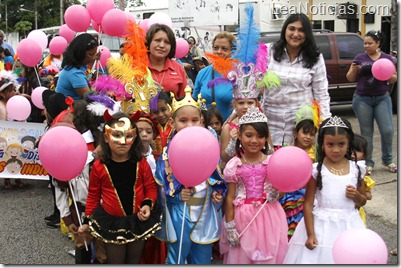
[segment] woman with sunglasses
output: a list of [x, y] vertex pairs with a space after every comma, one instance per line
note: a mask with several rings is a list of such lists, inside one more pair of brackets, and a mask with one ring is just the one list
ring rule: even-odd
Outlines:
[[367, 175], [371, 175], [375, 163], [372, 158], [373, 144], [374, 121], [375, 119], [381, 136], [382, 163], [391, 173], [397, 173], [397, 166], [393, 161], [393, 155], [392, 148], [394, 132], [392, 110], [392, 103], [389, 92], [391, 85], [397, 82], [397, 74], [396, 70], [389, 80], [385, 81], [379, 81], [373, 75], [371, 70], [373, 63], [380, 59], [387, 59], [394, 62], [391, 56], [379, 50], [383, 40], [383, 34], [376, 31], [368, 31], [364, 37], [364, 45], [365, 53], [358, 54], [354, 59], [347, 74], [347, 79], [351, 82], [357, 81], [356, 91], [353, 98], [352, 105], [354, 111], [359, 121], [361, 135], [368, 140], [368, 152], [366, 158], [366, 171]]
[[62, 67], [63, 70], [60, 73], [56, 89], [55, 91], [61, 93], [67, 97], [70, 96], [74, 99], [77, 100], [83, 97], [83, 95], [91, 90], [88, 81], [88, 66], [92, 66], [95, 60], [100, 59], [100, 52], [97, 52], [98, 42], [91, 34], [83, 33], [74, 38], [63, 54]]

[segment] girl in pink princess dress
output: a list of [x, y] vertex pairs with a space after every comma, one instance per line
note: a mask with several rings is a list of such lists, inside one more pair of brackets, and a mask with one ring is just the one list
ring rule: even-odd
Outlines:
[[225, 218], [223, 222], [222, 234], [220, 242], [220, 251], [224, 256], [224, 264], [282, 264], [287, 248], [287, 223], [285, 214], [278, 200], [278, 191], [272, 187], [267, 176], [267, 168], [269, 160], [267, 153], [269, 132], [266, 117], [257, 107], [251, 107], [239, 120], [238, 139], [236, 143], [236, 156], [229, 161], [224, 170], [224, 179], [228, 185], [228, 190], [225, 202]]

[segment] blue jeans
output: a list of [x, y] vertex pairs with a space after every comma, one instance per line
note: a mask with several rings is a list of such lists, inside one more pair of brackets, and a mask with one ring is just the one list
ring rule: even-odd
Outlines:
[[366, 158], [366, 165], [374, 167], [375, 162], [372, 160], [373, 146], [374, 120], [375, 118], [381, 137], [382, 162], [387, 165], [393, 162], [392, 145], [394, 129], [392, 115], [392, 103], [388, 92], [380, 96], [365, 96], [354, 94], [352, 104], [353, 109], [358, 119], [360, 126], [360, 133], [368, 141], [368, 152]]

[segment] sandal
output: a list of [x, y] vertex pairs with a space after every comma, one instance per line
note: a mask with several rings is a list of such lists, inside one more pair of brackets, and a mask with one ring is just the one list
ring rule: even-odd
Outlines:
[[387, 167], [388, 170], [393, 173], [397, 173], [397, 165], [396, 165], [393, 163], [391, 163], [387, 165], [383, 163], [382, 162], [383, 166]]
[[398, 250], [396, 247], [394, 250], [393, 248], [390, 252], [391, 255], [396, 256], [398, 255]]
[[11, 184], [10, 179], [4, 179], [4, 188], [9, 190], [13, 189], [13, 186]]
[[19, 188], [25, 188], [26, 184], [23, 183], [21, 179], [16, 179], [15, 182], [16, 182], [16, 186]]
[[371, 174], [373, 171], [373, 167], [371, 166], [366, 166], [366, 175], [371, 175]]

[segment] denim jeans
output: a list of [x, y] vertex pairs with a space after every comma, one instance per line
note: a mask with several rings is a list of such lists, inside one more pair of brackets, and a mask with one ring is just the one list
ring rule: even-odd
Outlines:
[[394, 129], [392, 115], [392, 103], [388, 91], [386, 94], [379, 96], [365, 96], [354, 94], [352, 104], [353, 109], [358, 119], [360, 126], [360, 134], [368, 141], [368, 152], [366, 157], [366, 165], [373, 167], [375, 163], [372, 158], [373, 148], [374, 118], [375, 119], [381, 136], [381, 140], [382, 162], [387, 165], [391, 163], [393, 159], [392, 148], [393, 137]]

